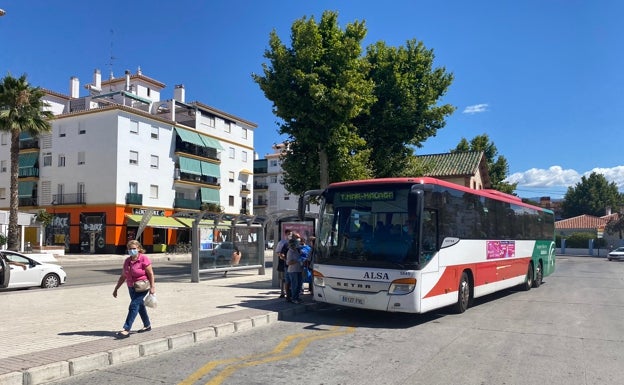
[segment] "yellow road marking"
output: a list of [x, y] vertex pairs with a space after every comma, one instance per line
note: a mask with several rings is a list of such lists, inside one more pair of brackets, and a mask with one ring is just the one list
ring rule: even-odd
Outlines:
[[[311, 333], [300, 333], [287, 336], [273, 349], [269, 352], [262, 353], [236, 358], [212, 361], [203, 366], [177, 385], [191, 385], [220, 365], [228, 365], [223, 369], [205, 385], [216, 385], [220, 384], [237, 370], [243, 368], [295, 357], [301, 355], [305, 349], [311, 342], [322, 339], [351, 333], [355, 331], [355, 327], [350, 327], [345, 330], [340, 330], [337, 326], [328, 331], [323, 331]], [[290, 351], [282, 354], [283, 351], [297, 339], [301, 339]]]

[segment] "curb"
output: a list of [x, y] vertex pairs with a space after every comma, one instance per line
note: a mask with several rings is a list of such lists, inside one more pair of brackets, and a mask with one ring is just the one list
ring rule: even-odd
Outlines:
[[267, 326], [285, 318], [315, 310], [319, 304], [312, 302], [299, 306], [245, 318], [202, 328], [191, 331], [174, 334], [170, 336], [146, 341], [136, 344], [117, 348], [110, 350], [52, 363], [19, 371], [0, 374], [0, 385], [37, 385], [68, 378], [73, 376], [103, 369], [116, 365], [129, 362], [143, 357], [160, 354], [181, 348], [187, 347], [213, 339], [247, 331], [257, 327]]

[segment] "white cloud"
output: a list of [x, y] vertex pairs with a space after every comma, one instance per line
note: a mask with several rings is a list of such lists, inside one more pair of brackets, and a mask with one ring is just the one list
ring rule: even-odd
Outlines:
[[487, 111], [487, 109], [489, 105], [487, 104], [478, 104], [476, 105], [468, 106], [464, 109], [462, 113], [469, 114], [481, 113]]
[[580, 181], [581, 175], [574, 170], [565, 170], [559, 166], [551, 166], [548, 170], [533, 168], [521, 173], [515, 173], [506, 178], [506, 181], [510, 183], [516, 183], [525, 187], [567, 187]]
[[[554, 195], [562, 195], [568, 187], [573, 186], [580, 182], [582, 176], [588, 177], [593, 172], [603, 175], [610, 184], [612, 182], [616, 184], [620, 192], [624, 191], [624, 166], [618, 166], [611, 168], [595, 168], [582, 174], [572, 169], [564, 169], [560, 166], [552, 166], [547, 169], [541, 169], [533, 168], [523, 172], [514, 173], [504, 180], [509, 183], [518, 183], [517, 190], [528, 189], [538, 189], [554, 191]], [[522, 196], [527, 194], [518, 194]]]

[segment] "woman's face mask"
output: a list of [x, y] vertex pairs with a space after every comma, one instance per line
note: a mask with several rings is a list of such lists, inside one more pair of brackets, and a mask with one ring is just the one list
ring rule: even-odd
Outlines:
[[128, 252], [129, 250], [129, 254], [130, 256], [134, 256], [138, 255], [138, 250], [136, 249], [129, 249]]

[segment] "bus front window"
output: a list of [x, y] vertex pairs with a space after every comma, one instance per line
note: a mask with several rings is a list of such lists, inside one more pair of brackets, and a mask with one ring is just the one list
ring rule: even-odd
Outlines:
[[320, 240], [317, 244], [316, 262], [326, 264], [396, 268], [413, 267], [419, 263], [417, 242], [418, 238], [418, 230], [407, 211], [408, 188], [384, 188], [384, 191], [335, 191], [327, 197], [321, 212], [319, 235]]

